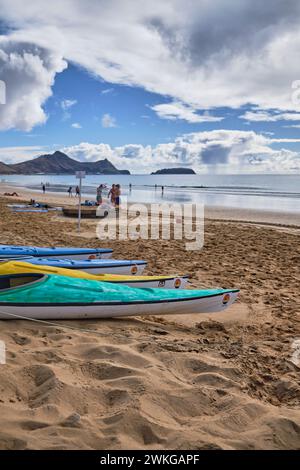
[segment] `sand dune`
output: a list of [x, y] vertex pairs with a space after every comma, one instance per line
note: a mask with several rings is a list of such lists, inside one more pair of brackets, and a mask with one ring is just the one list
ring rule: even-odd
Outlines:
[[[300, 337], [299, 318], [299, 236], [297, 231], [286, 233], [270, 227], [251, 227], [241, 224], [208, 221], [206, 225], [205, 248], [200, 252], [186, 252], [181, 241], [156, 241], [114, 242], [116, 256], [149, 259], [148, 273], [190, 273], [193, 287], [241, 287], [241, 300], [228, 311], [217, 315], [156, 317], [74, 322], [57, 322], [57, 327], [23, 321], [2, 321], [0, 339], [6, 342], [8, 364], [0, 366], [0, 412], [1, 418], [0, 449], [295, 449], [300, 447], [300, 396], [299, 367], [291, 362], [292, 342]], [[75, 222], [58, 220], [58, 215], [11, 214], [5, 206], [4, 198], [0, 203], [1, 242], [98, 246], [91, 223], [83, 221], [83, 238], [74, 233]]]

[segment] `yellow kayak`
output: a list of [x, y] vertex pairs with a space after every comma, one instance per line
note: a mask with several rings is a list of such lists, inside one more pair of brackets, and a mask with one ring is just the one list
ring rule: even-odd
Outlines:
[[52, 274], [84, 279], [95, 280], [106, 282], [122, 284], [132, 287], [143, 288], [161, 288], [174, 289], [185, 288], [188, 280], [188, 276], [183, 276], [179, 277], [173, 276], [129, 276], [125, 275], [103, 274], [94, 275], [83, 271], [56, 267], [44, 265], [35, 265], [27, 262], [17, 261], [0, 261], [0, 276], [5, 275], [31, 273]]

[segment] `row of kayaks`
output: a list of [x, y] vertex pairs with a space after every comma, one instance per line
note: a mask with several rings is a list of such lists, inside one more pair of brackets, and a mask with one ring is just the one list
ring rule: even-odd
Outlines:
[[130, 261], [107, 259], [113, 254], [111, 249], [68, 248], [52, 248], [0, 245], [0, 319], [32, 318], [37, 319], [63, 319], [100, 318], [139, 315], [198, 313], [210, 313], [224, 310], [236, 300], [239, 290], [235, 289], [184, 290], [188, 280], [187, 276], [142, 276], [141, 274], [147, 263], [139, 260]]

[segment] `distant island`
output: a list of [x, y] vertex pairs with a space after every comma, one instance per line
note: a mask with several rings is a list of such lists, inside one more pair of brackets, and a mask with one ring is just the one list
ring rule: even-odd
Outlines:
[[59, 151], [57, 151], [52, 154], [45, 154], [27, 161], [22, 162], [15, 164], [5, 164], [0, 161], [0, 174], [6, 175], [11, 174], [73, 174], [78, 171], [84, 171], [88, 174], [130, 174], [129, 170], [118, 170], [110, 161], [106, 159], [93, 162], [81, 162], [73, 159], [64, 153]]
[[176, 168], [171, 168], [161, 169], [151, 173], [153, 175], [173, 174], [196, 174], [194, 170], [190, 168], [183, 168], [180, 167]]

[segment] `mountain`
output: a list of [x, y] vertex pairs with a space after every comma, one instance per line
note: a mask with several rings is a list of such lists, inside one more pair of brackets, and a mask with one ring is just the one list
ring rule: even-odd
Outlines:
[[40, 156], [28, 161], [10, 165], [5, 165], [11, 168], [13, 173], [22, 174], [73, 174], [77, 171], [84, 171], [89, 174], [94, 174], [98, 173], [103, 174], [130, 174], [128, 170], [119, 170], [110, 162], [106, 159], [93, 162], [80, 162], [71, 158], [63, 152], [57, 151], [52, 154], [48, 154]]
[[10, 166], [1, 162], [0, 163], [0, 175], [3, 175], [14, 174], [15, 172]]
[[178, 167], [180, 168], [173, 168], [161, 169], [151, 173], [153, 175], [175, 174], [196, 174], [194, 170], [190, 168], [182, 168]]

